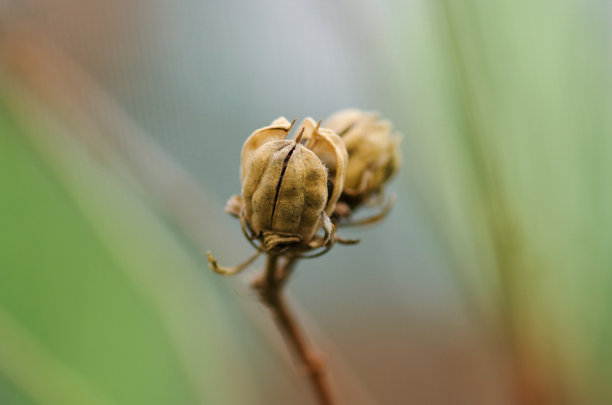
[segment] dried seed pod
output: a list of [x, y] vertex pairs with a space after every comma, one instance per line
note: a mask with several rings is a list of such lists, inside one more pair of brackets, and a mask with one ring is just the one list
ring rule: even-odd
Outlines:
[[338, 134], [346, 147], [348, 154], [348, 160], [343, 191], [340, 201], [353, 208], [381, 192], [384, 183], [396, 173], [401, 163], [401, 157], [399, 145], [401, 137], [393, 133], [392, 126], [388, 120], [382, 120], [378, 113], [350, 109], [341, 111], [332, 115], [325, 121], [324, 125]]
[[[333, 228], [329, 218], [341, 193], [347, 154], [341, 141], [332, 131], [320, 128], [308, 117], [297, 130], [297, 139], [285, 140], [293, 124], [281, 117], [268, 126], [255, 131], [245, 142], [241, 156], [242, 199], [232, 197], [228, 210], [236, 214], [241, 204], [240, 216], [254, 235], [250, 239], [259, 239], [268, 253], [277, 254], [287, 250], [304, 251], [324, 246], [330, 242]], [[318, 237], [317, 232], [322, 226], [325, 231], [325, 237]]]

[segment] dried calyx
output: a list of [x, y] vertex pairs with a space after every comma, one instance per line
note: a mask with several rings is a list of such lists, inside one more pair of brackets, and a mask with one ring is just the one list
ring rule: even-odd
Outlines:
[[[242, 195], [231, 197], [226, 206], [228, 212], [240, 218], [244, 233], [258, 251], [273, 255], [290, 254], [296, 257], [304, 257], [309, 251], [322, 248], [318, 255], [328, 250], [337, 241], [344, 241], [335, 237], [335, 227], [330, 219], [343, 188], [345, 170], [347, 163], [347, 152], [340, 138], [332, 131], [321, 127], [311, 118], [306, 118], [297, 129], [295, 139], [286, 139], [295, 122], [291, 123], [282, 116], [268, 126], [257, 130], [245, 141], [241, 156]], [[215, 264], [212, 269], [219, 270]]]

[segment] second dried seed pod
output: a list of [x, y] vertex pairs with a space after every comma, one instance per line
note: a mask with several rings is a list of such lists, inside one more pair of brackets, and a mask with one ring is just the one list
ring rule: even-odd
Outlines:
[[381, 119], [378, 113], [350, 109], [338, 112], [329, 117], [324, 123], [326, 127], [335, 131], [341, 138], [348, 152], [348, 163], [341, 201], [347, 204], [350, 208], [354, 208], [377, 194], [381, 193], [384, 183], [398, 171], [401, 163], [401, 157], [399, 145], [401, 139], [399, 135], [394, 133], [390, 121]]

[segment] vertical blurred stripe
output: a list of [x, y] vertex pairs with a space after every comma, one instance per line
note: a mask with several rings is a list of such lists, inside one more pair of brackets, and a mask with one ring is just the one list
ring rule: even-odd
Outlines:
[[456, 266], [486, 314], [498, 320], [515, 353], [524, 391], [522, 400], [527, 403], [604, 403], [610, 394], [604, 382], [612, 376], [602, 357], [609, 358], [610, 350], [601, 343], [610, 337], [610, 323], [607, 312], [612, 294], [612, 216], [609, 208], [612, 202], [610, 116], [610, 84], [609, 47], [588, 3], [556, 1], [502, 3], [473, 0], [464, 2], [436, 1], [428, 7], [430, 21], [414, 56], [427, 55], [427, 59], [419, 60], [419, 94], [425, 97], [416, 104], [423, 132], [413, 135], [421, 155], [428, 156], [411, 169], [421, 174], [421, 190], [434, 208], [430, 210], [453, 253]]
[[[255, 403], [259, 401], [250, 386], [245, 360], [233, 351], [228, 319], [224, 319], [223, 300], [202, 277], [201, 263], [151, 207], [150, 200], [138, 191], [152, 186], [129, 170], [136, 162], [122, 158], [123, 149], [115, 147], [105, 149], [107, 128], [88, 116], [87, 108], [104, 107], [108, 101], [99, 97], [80, 71], [44, 41], [18, 34], [14, 37], [4, 36], [0, 49], [2, 70], [0, 80], [2, 113], [7, 117], [2, 133], [4, 160], [4, 191], [7, 195], [0, 209], [4, 219], [3, 290], [1, 304], [20, 315], [12, 315], [39, 336], [41, 346], [50, 346], [52, 354], [38, 356], [42, 365], [53, 363], [28, 376], [5, 356], [5, 375], [28, 396], [43, 404], [48, 393], [51, 403], [91, 403], [86, 398], [87, 385], [78, 392], [78, 381], [89, 379], [119, 403]], [[47, 392], [46, 372], [53, 372], [54, 367], [61, 371], [56, 377], [66, 387]], [[25, 352], [19, 347], [28, 341], [10, 341], [9, 329], [1, 337], [3, 345], [16, 354]], [[54, 356], [73, 370], [72, 375], [51, 361]], [[36, 288], [44, 288], [45, 280], [53, 280], [42, 295], [35, 295]], [[129, 137], [130, 126], [122, 128], [122, 137]], [[109, 117], [115, 129], [123, 121]], [[240, 391], [231, 386], [236, 378], [240, 381]], [[63, 68], [60, 75], [50, 74], [59, 67]], [[139, 146], [150, 148], [142, 138]], [[24, 198], [21, 208], [17, 208], [20, 198]], [[165, 161], [145, 163], [162, 165]], [[172, 173], [169, 166], [164, 174]], [[9, 292], [24, 291], [23, 295]]]

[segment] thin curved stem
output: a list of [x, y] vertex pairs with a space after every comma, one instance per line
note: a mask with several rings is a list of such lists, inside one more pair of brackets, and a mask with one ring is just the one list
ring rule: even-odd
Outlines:
[[288, 344], [306, 370], [312, 387], [321, 405], [334, 405], [329, 383], [325, 376], [325, 367], [321, 360], [307, 344], [304, 335], [286, 304], [282, 292], [282, 288], [295, 263], [295, 259], [289, 258], [284, 267], [288, 273], [278, 274], [280, 268], [277, 264], [279, 256], [268, 255], [264, 277], [255, 286], [265, 304], [269, 307], [282, 334]]
[[394, 205], [397, 198], [395, 194], [392, 194], [388, 202], [385, 204], [380, 212], [370, 217], [352, 221], [340, 222], [338, 224], [339, 227], [352, 227], [357, 226], [372, 225], [377, 223], [383, 220], [390, 212]]
[[258, 250], [254, 255], [249, 258], [244, 262], [238, 265], [229, 267], [220, 266], [217, 261], [210, 252], [207, 252], [207, 257], [209, 264], [209, 266], [215, 273], [220, 274], [225, 276], [229, 276], [237, 274], [246, 268], [250, 264], [259, 257], [262, 252]]

